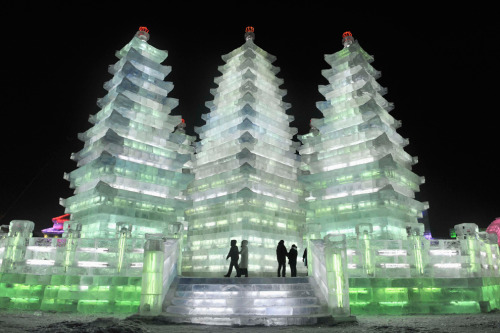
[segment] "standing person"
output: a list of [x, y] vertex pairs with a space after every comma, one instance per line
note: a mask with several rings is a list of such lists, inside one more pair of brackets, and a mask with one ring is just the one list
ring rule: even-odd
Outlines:
[[306, 275], [308, 275], [307, 266], [308, 266], [307, 255], [307, 248], [305, 248], [302, 259], [303, 263], [304, 262], [306, 269]]
[[239, 264], [240, 274], [241, 275], [245, 274], [245, 277], [248, 277], [248, 242], [247, 240], [243, 240], [241, 244], [241, 251], [238, 253], [241, 255], [241, 259]]
[[292, 247], [288, 254], [289, 263], [292, 277], [296, 277], [297, 275], [296, 266], [297, 262], [297, 258], [298, 254], [297, 248], [295, 244], [292, 244]]
[[280, 277], [280, 271], [282, 267], [282, 277], [286, 277], [286, 258], [288, 253], [284, 244], [284, 240], [280, 240], [277, 247], [276, 252], [278, 264], [278, 267], [277, 276]]
[[235, 240], [231, 240], [231, 245], [230, 250], [226, 258], [226, 259], [231, 258], [230, 264], [228, 272], [224, 277], [230, 277], [234, 265], [237, 274], [236, 277], [240, 277], [241, 276], [239, 267], [238, 263], [239, 257], [239, 253], [238, 248], [236, 245], [237, 241]]

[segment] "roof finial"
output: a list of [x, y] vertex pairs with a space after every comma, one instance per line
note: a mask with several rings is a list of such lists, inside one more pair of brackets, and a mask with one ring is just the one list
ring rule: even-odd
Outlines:
[[246, 41], [251, 39], [252, 40], [256, 39], [255, 38], [254, 29], [252, 26], [247, 26], [245, 30], [245, 39]]
[[137, 32], [135, 36], [140, 39], [146, 42], [148, 41], [150, 37], [149, 34], [149, 30], [146, 28], [148, 27], [141, 26]]
[[343, 33], [342, 38], [343, 36], [342, 42], [344, 46], [345, 47], [349, 47], [354, 41], [354, 39], [351, 32], [349, 31], [347, 31]]

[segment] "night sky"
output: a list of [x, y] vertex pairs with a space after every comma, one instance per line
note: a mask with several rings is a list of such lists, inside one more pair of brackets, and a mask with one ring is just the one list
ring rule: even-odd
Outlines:
[[166, 79], [176, 86], [168, 96], [179, 99], [180, 103], [173, 113], [182, 115], [187, 124], [187, 133], [194, 135], [193, 127], [204, 125], [200, 115], [209, 111], [203, 105], [214, 98], [208, 91], [215, 87], [214, 78], [221, 75], [216, 68], [224, 64], [221, 57], [243, 44], [244, 28], [250, 24], [255, 27], [257, 45], [278, 58], [274, 65], [281, 68], [282, 88], [288, 91], [283, 101], [293, 104], [288, 113], [296, 116], [291, 126], [299, 128], [299, 134], [308, 133], [310, 119], [322, 117], [314, 103], [324, 100], [317, 87], [327, 83], [320, 70], [329, 68], [323, 56], [342, 50], [341, 34], [349, 29], [365, 50], [376, 58], [372, 65], [383, 74], [377, 81], [388, 89], [387, 100], [395, 104], [392, 115], [403, 123], [397, 131], [411, 142], [404, 150], [420, 159], [412, 170], [427, 179], [416, 199], [430, 202], [429, 217], [433, 237], [447, 237], [449, 228], [458, 223], [471, 222], [485, 229], [500, 213], [500, 185], [498, 119], [499, 78], [498, 59], [500, 49], [498, 41], [499, 25], [492, 9], [450, 8], [440, 11], [417, 7], [406, 1], [402, 7], [360, 9], [341, 1], [331, 8], [332, 2], [308, 2], [275, 4], [270, 1], [262, 3], [254, 2], [224, 4], [216, 2], [201, 6], [190, 2], [184, 6], [173, 6], [168, 2], [158, 7], [152, 3], [122, 4], [113, 9], [98, 5], [90, 7], [79, 2], [68, 2], [64, 5], [30, 4], [11, 5], [3, 9], [2, 78], [7, 87], [2, 94], [0, 201], [0, 224], [7, 224], [14, 219], [34, 220], [36, 232], [52, 225], [51, 218], [65, 213], [58, 200], [73, 195], [68, 182], [63, 179], [63, 173], [73, 171], [77, 164], [68, 158], [83, 147], [76, 134], [89, 129], [88, 116], [99, 111], [96, 100], [106, 95], [103, 84], [111, 78], [106, 68], [118, 60], [114, 54], [131, 40], [139, 26], [148, 26], [151, 35], [150, 44], [170, 53], [164, 64], [173, 67]]

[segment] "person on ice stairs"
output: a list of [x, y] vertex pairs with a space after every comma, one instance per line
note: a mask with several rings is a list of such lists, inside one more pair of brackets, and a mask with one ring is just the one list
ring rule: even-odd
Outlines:
[[277, 276], [280, 277], [280, 271], [282, 267], [282, 272], [281, 276], [286, 278], [286, 258], [288, 254], [286, 248], [284, 244], [284, 240], [280, 240], [277, 247], [276, 252], [278, 264], [278, 267]]
[[297, 272], [296, 268], [297, 260], [298, 253], [297, 248], [295, 244], [293, 244], [291, 249], [288, 254], [289, 263], [291, 272], [291, 277], [295, 277], [297, 276]]
[[238, 253], [241, 255], [241, 259], [239, 265], [240, 273], [241, 275], [245, 275], [245, 277], [248, 277], [248, 241], [246, 240], [242, 240], [241, 247], [241, 251]]
[[236, 245], [237, 241], [235, 240], [231, 240], [231, 247], [229, 252], [226, 258], [226, 260], [230, 258], [231, 258], [230, 264], [228, 272], [224, 277], [230, 277], [232, 272], [233, 266], [235, 267], [236, 271], [236, 277], [241, 277], [241, 274], [240, 269], [238, 264], [239, 256], [239, 251], [237, 246]]

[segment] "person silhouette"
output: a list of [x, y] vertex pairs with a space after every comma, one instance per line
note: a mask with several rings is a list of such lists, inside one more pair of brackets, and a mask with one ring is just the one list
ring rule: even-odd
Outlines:
[[298, 253], [297, 248], [295, 244], [293, 244], [288, 254], [289, 263], [292, 277], [296, 277], [297, 276], [297, 272], [296, 268], [297, 260]]
[[280, 277], [280, 271], [282, 268], [282, 272], [281, 276], [286, 278], [286, 258], [288, 253], [284, 244], [284, 240], [280, 240], [276, 249], [276, 252], [278, 264], [277, 276]]
[[240, 277], [241, 276], [239, 267], [238, 263], [239, 257], [239, 253], [237, 245], [236, 247], [237, 241], [235, 240], [231, 240], [231, 245], [230, 250], [226, 258], [226, 260], [230, 258], [231, 258], [230, 265], [227, 274], [223, 276], [226, 277], [230, 277], [233, 267], [234, 266], [236, 270], [236, 277]]
[[239, 253], [241, 255], [241, 259], [239, 265], [240, 273], [241, 275], [245, 275], [245, 277], [248, 277], [248, 242], [247, 240], [243, 240], [241, 244], [241, 249]]

